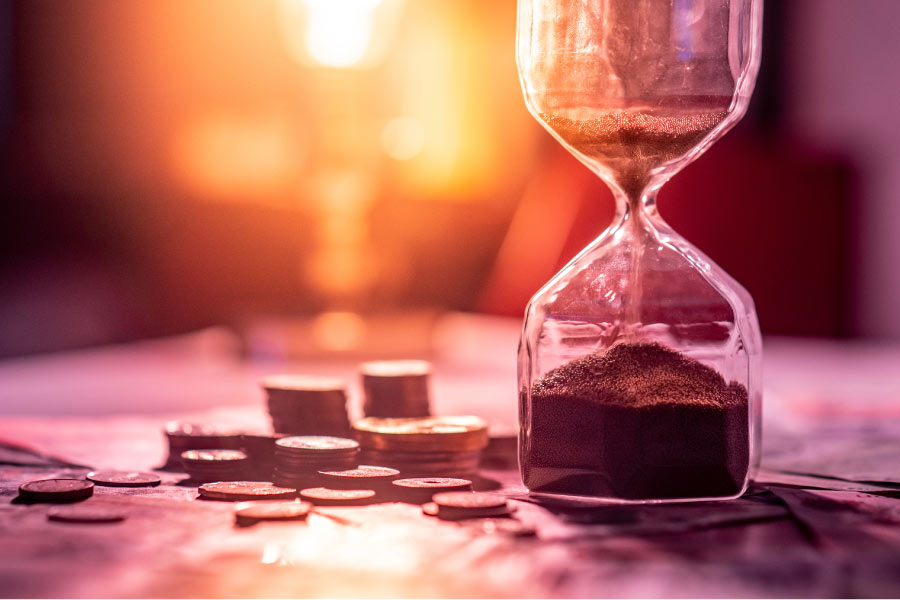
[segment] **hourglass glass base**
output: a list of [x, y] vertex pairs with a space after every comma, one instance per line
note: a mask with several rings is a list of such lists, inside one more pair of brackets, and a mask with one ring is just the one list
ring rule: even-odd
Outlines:
[[677, 502], [736, 498], [747, 490], [758, 452], [760, 333], [749, 294], [712, 262], [652, 215], [626, 230], [613, 226], [543, 288], [529, 303], [520, 349], [520, 469], [524, 485], [533, 493], [627, 503]]

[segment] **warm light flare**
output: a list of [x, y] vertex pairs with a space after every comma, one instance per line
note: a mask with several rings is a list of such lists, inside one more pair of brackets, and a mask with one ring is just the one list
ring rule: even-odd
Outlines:
[[187, 123], [178, 130], [172, 142], [171, 153], [172, 166], [176, 177], [181, 183], [207, 198], [244, 200], [280, 192], [290, 183], [293, 172], [302, 161], [301, 151], [284, 119], [266, 116], [260, 118], [221, 114], [210, 114]]
[[364, 68], [373, 66], [382, 58], [388, 41], [395, 27], [402, 3], [398, 0], [279, 0], [279, 20], [283, 39], [290, 55], [298, 61], [316, 66], [336, 68]]

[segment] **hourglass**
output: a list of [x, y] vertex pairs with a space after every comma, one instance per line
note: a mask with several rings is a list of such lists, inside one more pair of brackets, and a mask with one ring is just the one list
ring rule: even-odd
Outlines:
[[[745, 492], [760, 457], [761, 337], [752, 298], [742, 286], [664, 222], [654, 203], [658, 189], [673, 175], [696, 158], [744, 115], [755, 80], [760, 54], [762, 0], [519, 0], [517, 62], [527, 106], [538, 121], [565, 147], [612, 188], [617, 207], [613, 223], [535, 294], [527, 306], [519, 352], [520, 468], [524, 484], [533, 493], [600, 498], [621, 502], [658, 502], [734, 498]], [[712, 202], [728, 190], [710, 190]]]

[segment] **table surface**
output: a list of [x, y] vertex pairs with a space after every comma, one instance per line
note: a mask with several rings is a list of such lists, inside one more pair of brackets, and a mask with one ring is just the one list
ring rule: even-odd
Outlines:
[[[47, 506], [16, 503], [17, 486], [24, 481], [55, 476], [81, 476], [87, 471], [37, 459], [28, 467], [15, 451], [0, 455], [0, 595], [7, 597], [599, 597], [877, 597], [900, 596], [900, 346], [799, 339], [766, 339], [763, 472], [749, 494], [735, 501], [635, 507], [539, 501], [526, 495], [514, 470], [486, 471], [517, 508], [516, 517], [538, 530], [534, 539], [486, 533], [473, 524], [446, 522], [424, 516], [417, 506], [395, 503], [349, 508], [321, 508], [305, 522], [235, 527], [232, 504], [198, 500], [196, 488], [178, 485], [183, 476], [162, 473], [163, 485], [155, 488], [97, 488], [88, 503], [113, 504], [129, 512], [125, 522], [103, 525], [66, 524], [46, 520]], [[233, 333], [214, 329], [176, 338], [0, 362], [0, 440], [26, 445], [43, 453], [92, 467], [148, 470], [162, 463], [167, 452], [160, 427], [170, 418], [257, 427], [267, 425], [258, 378], [275, 372], [312, 372], [345, 377], [351, 384], [352, 411], [360, 410], [354, 372], [361, 356], [335, 355], [293, 359], [251, 344], [251, 360], [243, 358]], [[434, 363], [434, 408], [440, 414], [478, 413], [496, 427], [515, 426], [515, 361], [518, 321], [449, 314], [428, 330], [428, 356]]]

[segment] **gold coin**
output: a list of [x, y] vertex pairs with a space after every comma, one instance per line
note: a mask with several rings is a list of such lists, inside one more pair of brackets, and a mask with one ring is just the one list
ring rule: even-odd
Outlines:
[[380, 450], [417, 451], [471, 451], [483, 449], [488, 443], [487, 424], [480, 418], [473, 416], [441, 416], [418, 418], [382, 418], [370, 417], [359, 420], [352, 427], [362, 447]]

